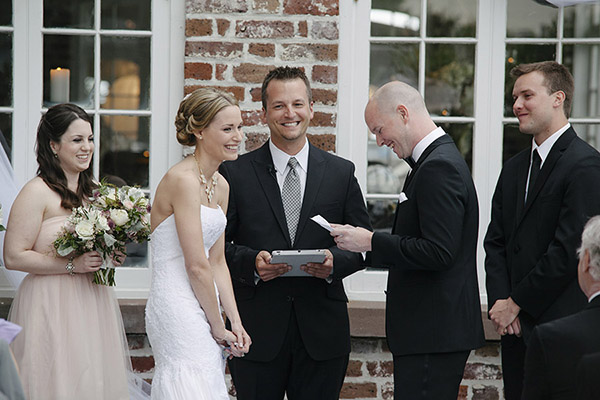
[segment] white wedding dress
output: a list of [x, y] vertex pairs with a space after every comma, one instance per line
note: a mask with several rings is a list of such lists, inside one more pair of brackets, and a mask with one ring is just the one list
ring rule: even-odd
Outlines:
[[[152, 254], [152, 282], [146, 309], [146, 329], [153, 352], [156, 365], [152, 385], [152, 399], [229, 400], [224, 374], [225, 362], [222, 348], [213, 338], [205, 314], [193, 292], [185, 267], [183, 254], [178, 238], [173, 214], [157, 226], [151, 236]], [[223, 232], [226, 225], [226, 218], [221, 209], [201, 206], [201, 214], [203, 237], [206, 254]]]

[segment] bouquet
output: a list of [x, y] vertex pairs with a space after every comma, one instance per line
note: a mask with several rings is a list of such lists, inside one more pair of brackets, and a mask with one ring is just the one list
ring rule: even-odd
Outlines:
[[6, 230], [3, 224], [3, 216], [2, 205], [0, 202], [0, 232]]
[[103, 182], [94, 192], [90, 202], [83, 206], [73, 209], [72, 213], [67, 219], [60, 234], [53, 244], [58, 255], [65, 256], [73, 253], [79, 255], [89, 251], [95, 250], [100, 253], [104, 261], [102, 268], [94, 273], [93, 282], [100, 285], [115, 286], [113, 257], [118, 261], [119, 253], [126, 254], [125, 244], [133, 242], [142, 243], [149, 240], [150, 230], [149, 219], [150, 205], [142, 190], [138, 188], [126, 186], [119, 188]]

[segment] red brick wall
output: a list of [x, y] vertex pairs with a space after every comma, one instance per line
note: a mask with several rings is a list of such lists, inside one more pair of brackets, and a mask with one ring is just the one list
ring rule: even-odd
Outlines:
[[[352, 339], [352, 350], [344, 384], [339, 399], [370, 400], [393, 400], [393, 367], [392, 356], [387, 347], [385, 340], [381, 338], [353, 338]], [[486, 346], [471, 353], [465, 369], [457, 400], [504, 400], [498, 342], [488, 342]], [[154, 360], [146, 335], [142, 334], [137, 335], [129, 334], [128, 338], [133, 368], [141, 377], [151, 382], [154, 371]], [[230, 389], [231, 399], [235, 400], [235, 390], [231, 384], [231, 377], [227, 375], [228, 385]]]
[[312, 84], [315, 116], [308, 130], [310, 142], [328, 151], [335, 151], [335, 133], [337, 117], [338, 30], [339, 0], [186, 0], [185, 89], [186, 94], [199, 87], [212, 86], [231, 92], [240, 102], [244, 120], [246, 140], [244, 151], [253, 150], [266, 141], [269, 132], [261, 117], [260, 88], [264, 76], [274, 67], [287, 65], [303, 68]]

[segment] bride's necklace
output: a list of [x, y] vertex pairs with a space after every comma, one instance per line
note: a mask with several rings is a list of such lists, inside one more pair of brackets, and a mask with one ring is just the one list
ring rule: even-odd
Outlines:
[[212, 176], [209, 184], [202, 170], [199, 165], [195, 152], [193, 154], [195, 160], [199, 175], [199, 179], [201, 184], [205, 186], [205, 192], [207, 196], [209, 205], [211, 203], [213, 195], [214, 195], [216, 186], [218, 179], [216, 171]]

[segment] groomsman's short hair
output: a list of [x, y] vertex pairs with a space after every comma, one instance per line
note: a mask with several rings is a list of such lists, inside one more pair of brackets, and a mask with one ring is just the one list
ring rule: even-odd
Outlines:
[[569, 118], [571, 113], [571, 109], [574, 91], [574, 81], [573, 77], [569, 71], [565, 66], [554, 61], [545, 61], [535, 63], [521, 64], [513, 68], [510, 72], [511, 77], [516, 81], [520, 76], [537, 71], [541, 73], [544, 77], [544, 85], [547, 87], [549, 95], [561, 90], [565, 95], [565, 99], [563, 103], [563, 110], [566, 117]]

